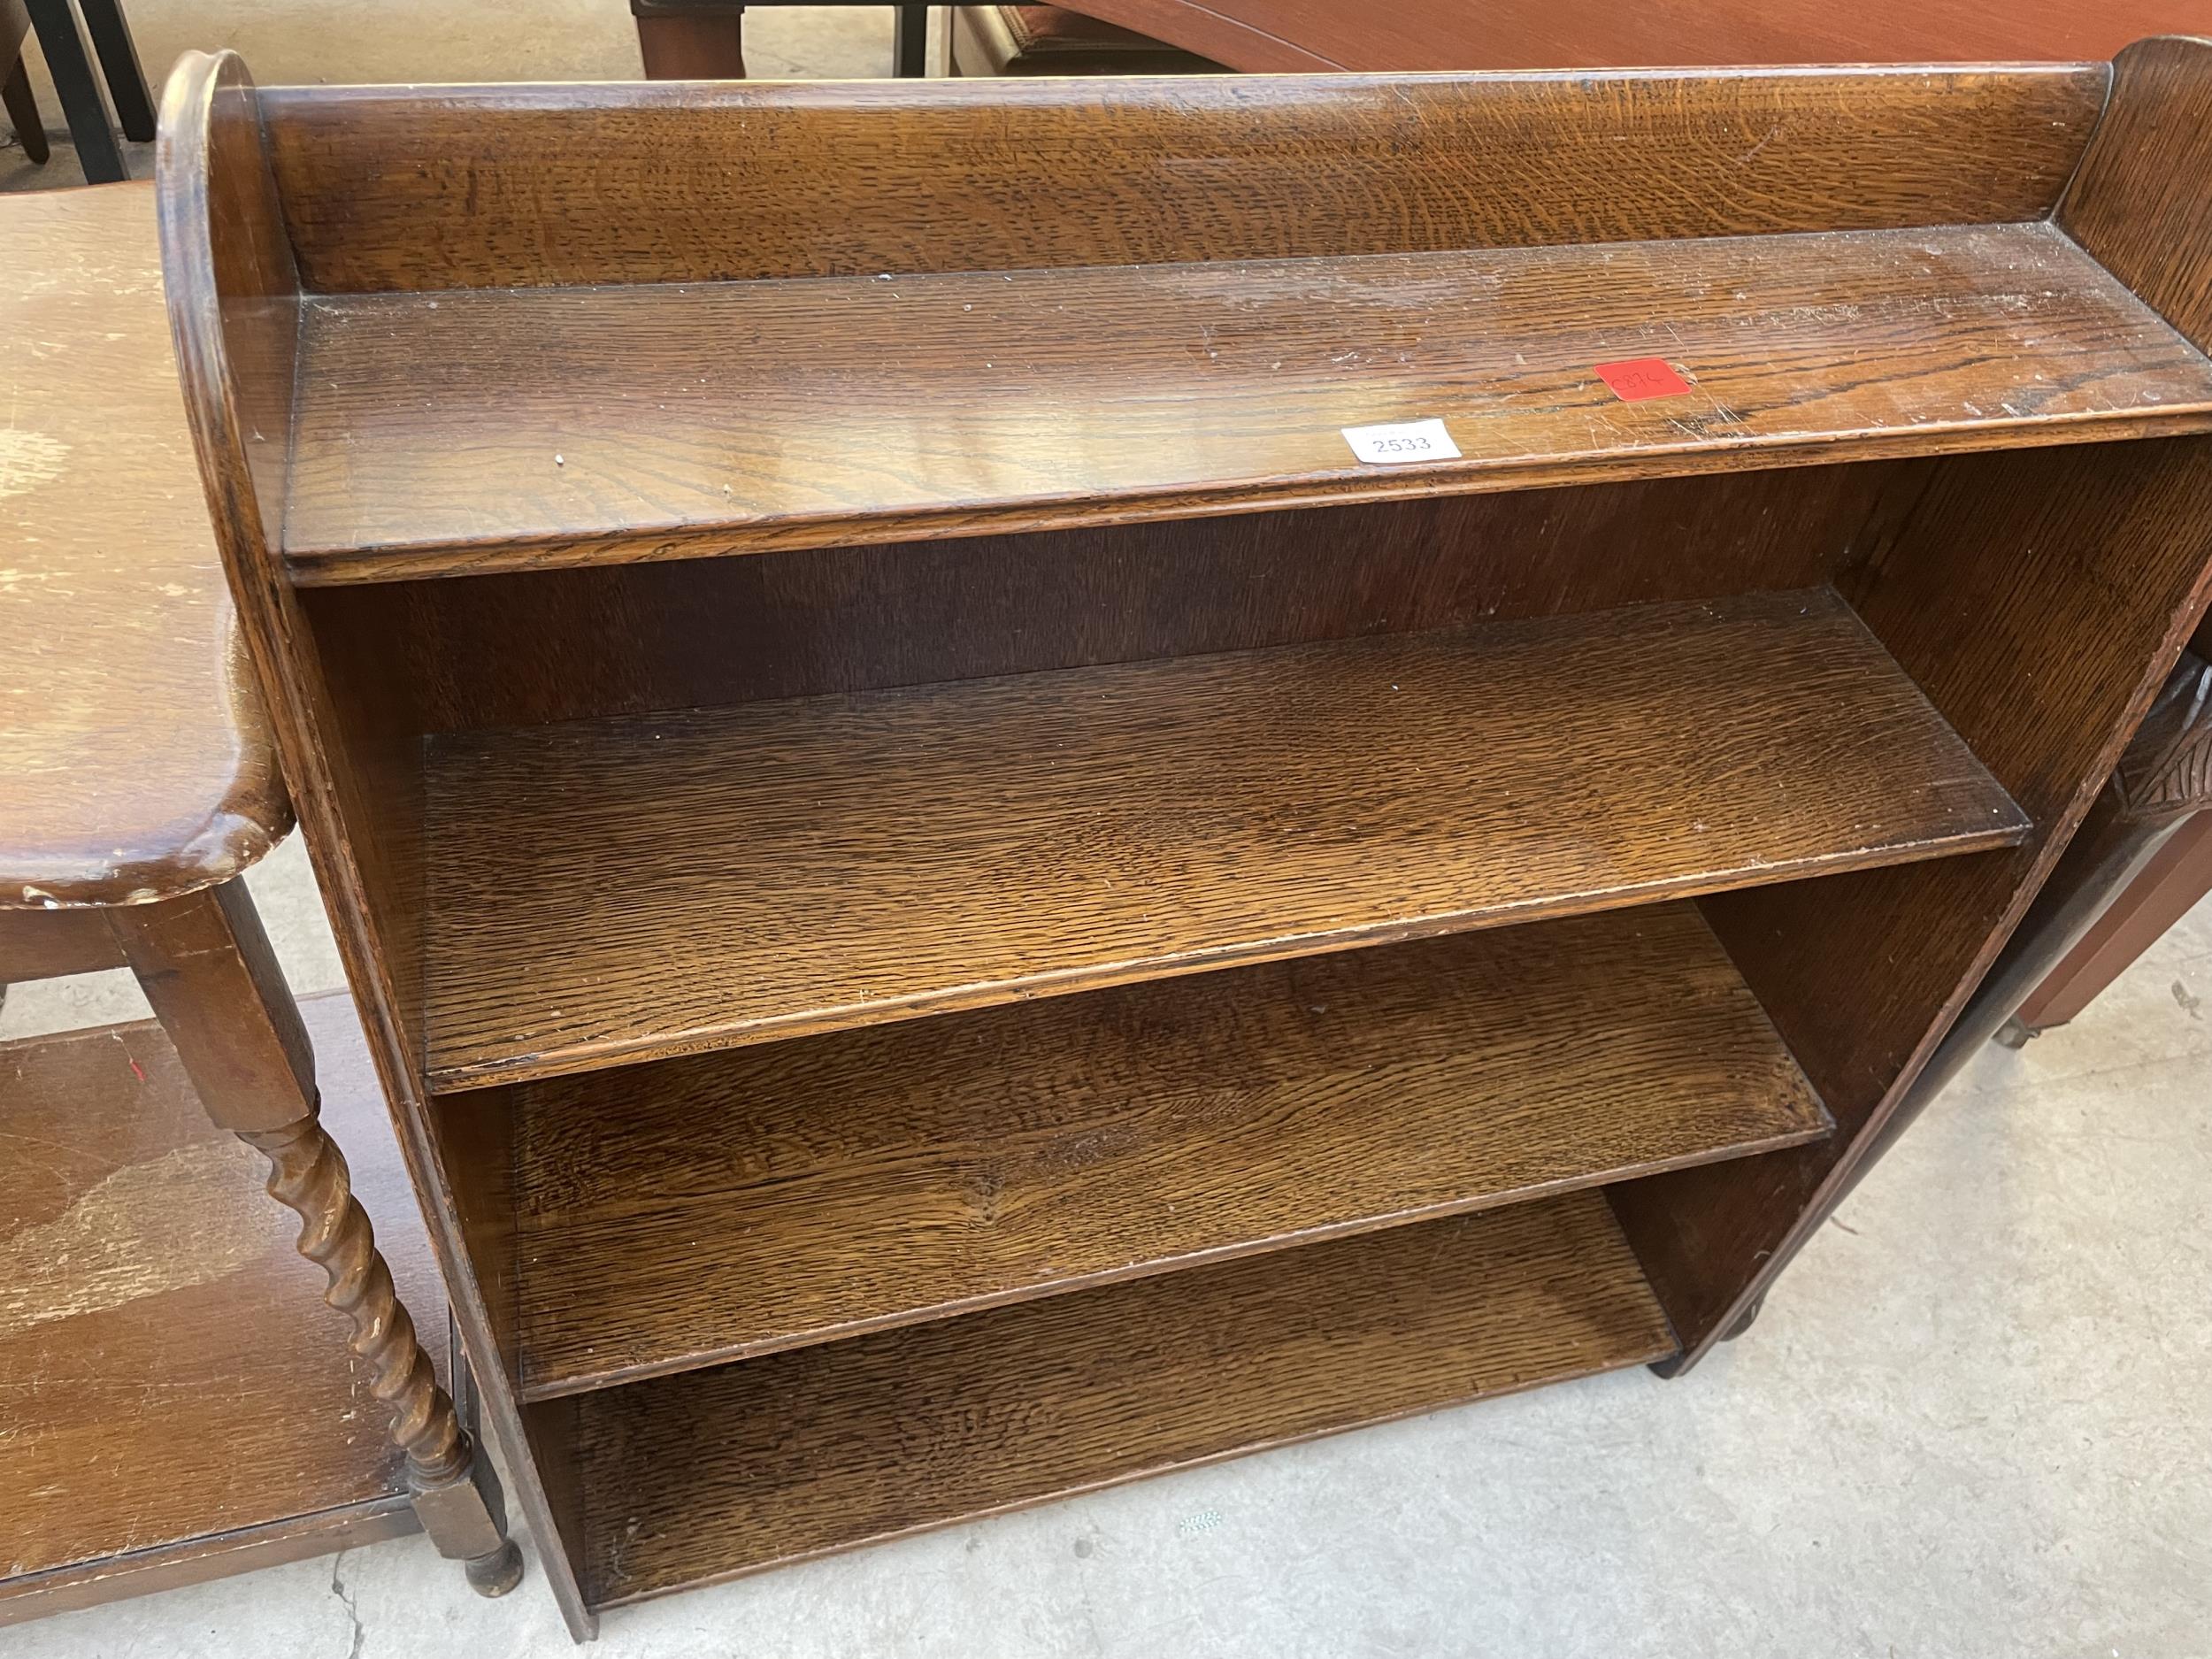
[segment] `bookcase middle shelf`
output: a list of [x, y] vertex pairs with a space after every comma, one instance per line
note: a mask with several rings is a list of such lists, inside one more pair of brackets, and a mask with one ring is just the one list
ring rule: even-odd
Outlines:
[[1841, 598], [1825, 588], [1494, 623], [1452, 632], [1338, 641], [435, 737], [427, 745], [423, 1012], [431, 1086], [449, 1092], [1373, 944], [2017, 844], [2028, 820]]

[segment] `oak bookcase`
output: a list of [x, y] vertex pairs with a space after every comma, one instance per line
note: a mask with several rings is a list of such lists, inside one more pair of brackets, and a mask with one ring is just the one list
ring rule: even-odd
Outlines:
[[[159, 171], [171, 305], [210, 497], [313, 850], [469, 1349], [572, 1630], [609, 1605], [1156, 1471], [1619, 1365], [1682, 1371], [1741, 1322], [1855, 1171], [2048, 871], [2207, 603], [2212, 535], [2212, 44], [2161, 39], [2103, 66], [932, 83], [254, 88], [234, 57], [187, 58], [169, 88]], [[1460, 455], [1366, 465], [1342, 429], [1435, 419]]]

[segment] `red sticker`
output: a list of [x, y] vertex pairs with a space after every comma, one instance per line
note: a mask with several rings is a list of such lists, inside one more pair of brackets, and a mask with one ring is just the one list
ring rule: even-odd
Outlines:
[[1694, 389], [1663, 358], [1648, 357], [1605, 363], [1595, 366], [1595, 372], [1623, 401], [1637, 401], [1681, 394]]

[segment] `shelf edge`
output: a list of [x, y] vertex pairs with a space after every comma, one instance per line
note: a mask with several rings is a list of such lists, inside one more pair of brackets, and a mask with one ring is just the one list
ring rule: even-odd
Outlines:
[[1056, 971], [1026, 978], [948, 988], [855, 1008], [813, 1010], [740, 1025], [709, 1026], [672, 1034], [581, 1044], [532, 1058], [441, 1066], [425, 1059], [430, 1087], [439, 1094], [454, 1094], [866, 1026], [1287, 959], [1613, 910], [1850, 872], [2003, 849], [2022, 844], [2032, 825], [2015, 804], [2009, 816], [1988, 828], [1916, 842], [1796, 860], [1719, 879], [1689, 877], [1588, 895], [1529, 901], [1519, 905], [1388, 922], [1336, 932], [1255, 941], [1179, 960], [1142, 960]]
[[1305, 479], [1157, 487], [1124, 493], [856, 513], [794, 516], [758, 524], [672, 525], [607, 534], [284, 550], [285, 568], [299, 587], [340, 586], [747, 555], [797, 549], [1091, 527], [1392, 501], [1996, 450], [2212, 434], [2212, 402], [2164, 407], [2152, 414], [2126, 411], [1929, 426], [1885, 433], [1701, 442], [1525, 465], [1505, 458]]
[[546, 1382], [532, 1380], [526, 1371], [518, 1383], [518, 1396], [529, 1403], [573, 1397], [803, 1348], [1112, 1286], [1461, 1216], [1540, 1202], [1626, 1180], [1809, 1145], [1825, 1139], [1833, 1133], [1833, 1118], [1816, 1096], [1818, 1121], [1801, 1130], [1778, 1133], [1703, 1151], [1576, 1176], [1386, 1215], [1364, 1217], [1296, 1233], [1220, 1246], [1157, 1260], [859, 1320], [804, 1334], [728, 1345], [662, 1361], [655, 1361]]

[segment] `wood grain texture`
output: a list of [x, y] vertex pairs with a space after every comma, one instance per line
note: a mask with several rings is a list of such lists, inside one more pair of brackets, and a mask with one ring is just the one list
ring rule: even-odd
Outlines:
[[603, 1606], [1184, 1466], [1666, 1355], [1672, 1337], [1597, 1195], [1582, 1193], [856, 1339], [587, 1396], [581, 1402], [591, 1599]]
[[2108, 785], [2123, 814], [2139, 821], [2154, 822], [2212, 810], [2212, 664], [2185, 651], [2131, 740]]
[[1873, 62], [1994, 63], [2107, 58], [2145, 35], [2207, 26], [2202, 0], [1879, 0], [1842, 7], [1817, 0], [1651, 0], [1633, 7], [1573, 0], [1493, 0], [1473, 7], [1443, 0], [1409, 0], [1384, 10], [1341, 0], [1090, 0], [1094, 14], [1212, 57], [1244, 73], [1352, 70], [1540, 70], [1568, 65], [1782, 65]]
[[[2212, 194], [2202, 187], [2212, 163], [2212, 40], [2177, 38], [2142, 41], [2118, 55], [2110, 104], [2055, 214], [2057, 223], [2185, 335], [2200, 345], [2212, 345], [2212, 262], [2202, 252], [2212, 242]], [[2198, 18], [2197, 27], [2212, 32], [2212, 13]]]
[[540, 1398], [1202, 1262], [1483, 1208], [1641, 1172], [1802, 1142], [1825, 1132], [1825, 1114], [1694, 907], [1678, 903], [1318, 957], [526, 1086], [517, 1091], [525, 1395]]
[[[1043, 526], [2212, 428], [2212, 363], [2047, 224], [1586, 247], [688, 286], [316, 297], [306, 301], [285, 555], [301, 581], [361, 580]], [[1440, 417], [1464, 458], [1385, 467], [1358, 462], [1341, 427]], [[1657, 356], [1694, 383], [1690, 394], [1624, 402], [1598, 377], [1599, 364]]]
[[2024, 827], [2011, 804], [1831, 592], [1815, 590], [1422, 635], [434, 739], [429, 749], [428, 1068], [442, 1087], [466, 1087], [1727, 887], [2010, 844]]
[[[1091, 291], [1098, 264], [1274, 260], [1482, 260], [1484, 246], [1757, 234], [1782, 250], [1801, 232], [1863, 252], [1881, 232], [1992, 239], [2101, 280], [2042, 219], [2080, 153], [2103, 71], [1546, 77], [1432, 98], [1415, 86], [1205, 82], [1032, 89], [285, 94], [267, 151], [226, 185], [258, 205], [243, 231], [193, 194], [200, 155], [164, 156], [191, 291], [171, 294], [205, 471], [280, 733], [479, 1364], [497, 1350], [463, 1235], [470, 1229], [449, 1162], [500, 1138], [448, 1133], [498, 1093], [425, 1091], [458, 1010], [473, 1084], [778, 1035], [1402, 938], [1426, 930], [1760, 880], [1707, 910], [1733, 962], [1835, 1110], [1847, 1148], [1779, 1150], [1608, 1187], [1693, 1356], [1769, 1280], [1896, 1119], [1895, 1098], [2040, 880], [2204, 602], [2205, 438], [1987, 457], [1948, 451], [2085, 437], [2060, 398], [2021, 426], [1921, 433], [1899, 403], [1876, 437], [1697, 465], [1885, 457], [1878, 485], [1824, 489], [1800, 551], [1864, 604], [1886, 657], [1827, 595], [1814, 601], [1848, 649], [1759, 643], [1741, 600], [1675, 634], [1609, 617], [1506, 623], [1475, 675], [1411, 715], [1366, 681], [1321, 699], [1280, 676], [1294, 663], [1372, 649], [1417, 665], [1432, 642], [1307, 646], [913, 691], [844, 689], [985, 664], [1271, 629], [1343, 640], [1499, 587], [1532, 607], [1594, 610], [1600, 532], [1640, 483], [1634, 449], [1529, 483], [1604, 479], [1559, 521], [1571, 556], [1485, 518], [1494, 554], [1408, 557], [1373, 590], [1326, 582], [1239, 619], [1240, 544], [1148, 595], [1132, 573], [1172, 537], [1095, 585], [1019, 586], [990, 625], [1039, 637], [995, 646], [974, 631], [902, 649], [898, 584], [826, 602], [873, 635], [841, 644], [817, 618], [745, 664], [709, 667], [715, 614], [668, 621], [686, 598], [744, 589], [588, 572], [528, 601], [509, 586], [430, 647], [406, 635], [421, 584], [393, 582], [311, 607], [269, 538], [249, 433], [271, 431], [218, 350], [211, 296], [253, 290], [254, 255], [298, 239], [309, 288], [334, 274], [421, 315], [452, 286], [794, 278], [793, 288], [1043, 267], [1036, 292]], [[588, 1628], [566, 1569], [620, 1596], [896, 1531], [976, 1506], [971, 1471], [1041, 1470], [1002, 1484], [1009, 1502], [1271, 1436], [1271, 1422], [1154, 1454], [1130, 1439], [1214, 1409], [1216, 1381], [1277, 1351], [1256, 1337], [1179, 1374], [1153, 1367], [1067, 1434], [1056, 1405], [978, 1412], [960, 1361], [935, 1421], [964, 1425], [949, 1456], [903, 1435], [932, 1347], [1150, 1302], [1248, 1336], [1189, 1294], [1225, 1273], [1289, 1277], [1468, 1221], [1454, 1218], [1043, 1299], [536, 1405], [509, 1438], [574, 1629]], [[480, 705], [600, 713], [710, 681], [741, 702], [780, 676], [836, 697], [433, 740], [427, 839], [407, 780], [423, 734]], [[2050, 355], [2094, 395], [2111, 365], [1964, 306], [1904, 328], [1955, 396], [1954, 332], [1994, 346], [1989, 373]], [[881, 580], [901, 537], [1089, 522], [931, 520], [856, 518], [817, 579]], [[1900, 788], [1948, 811], [2003, 800], [1931, 703], [2021, 803], [1999, 836], [1890, 835]], [[1749, 526], [1681, 555], [1722, 587], [1773, 588]], [[2116, 319], [2175, 349], [2131, 301], [2056, 284], [1966, 289]], [[1333, 1336], [1370, 1310], [1432, 1356], [1444, 1351], [1387, 1300], [1419, 1279], [1401, 1271], [1344, 1313], [1299, 1293]], [[873, 1421], [906, 1497], [820, 1455]], [[1628, 529], [1618, 583], [1663, 586], [1672, 528]], [[672, 334], [655, 348], [717, 373], [750, 338]], [[1557, 1335], [1556, 1313], [1485, 1305], [1509, 1331], [1484, 1353]], [[2204, 430], [2195, 404], [2104, 422], [2113, 436]], [[1982, 855], [1776, 884], [1839, 863], [1984, 847]], [[1165, 491], [1157, 510], [1196, 516], [1290, 503]], [[1114, 1365], [1154, 1363], [1149, 1316], [1107, 1333]], [[590, 541], [624, 557], [676, 550], [650, 522]], [[1079, 349], [1029, 319], [1001, 318], [1048, 369]], [[580, 608], [548, 634], [483, 633], [535, 604]], [[1468, 871], [1509, 872], [1479, 918], [1453, 910]], [[1324, 1428], [1387, 1409], [1363, 1374]], [[1018, 565], [1023, 538], [994, 534], [972, 578]], [[474, 629], [500, 661], [464, 671], [440, 658]], [[607, 591], [626, 601], [601, 650], [587, 605]], [[1644, 330], [1658, 309], [1626, 318], [1571, 282], [1577, 309]], [[824, 354], [864, 390], [902, 373]], [[515, 345], [515, 359], [572, 353], [557, 330]], [[1085, 620], [1102, 594], [1161, 616]], [[854, 1356], [880, 1354], [876, 1379], [841, 1394]], [[488, 1408], [512, 1431], [522, 1412], [501, 1377]], [[784, 579], [781, 618], [826, 589]], [[1478, 1271], [1454, 1294], [1494, 1296], [1501, 1274]], [[1216, 574], [1224, 585], [1186, 619], [1171, 614]], [[887, 360], [918, 348], [872, 322]], [[733, 621], [732, 659], [769, 627]], [[1330, 552], [1310, 531], [1286, 568]], [[1774, 851], [1825, 812], [1827, 835]], [[1150, 334], [1117, 352], [1148, 372]], [[645, 665], [664, 636], [683, 661]]]
[[97, 909], [9, 910], [0, 911], [0, 984], [103, 971], [125, 965], [123, 952], [109, 928], [105, 915]]
[[[405, 730], [454, 731], [861, 690], [1508, 620], [1824, 585], [1920, 495], [1924, 459], [1444, 497], [1050, 532], [503, 574], [443, 581], [311, 588], [299, 596], [353, 703], [403, 687], [411, 706]], [[374, 792], [379, 805], [420, 791], [402, 776]], [[388, 843], [403, 833], [389, 809], [374, 833]]]
[[155, 1014], [162, 1022], [211, 1121], [234, 1133], [284, 1130], [314, 1116], [316, 1110], [315, 1057], [311, 1040], [243, 882], [236, 881], [156, 905], [119, 907], [109, 912], [110, 929]]
[[2117, 761], [2212, 593], [2203, 525], [2212, 522], [2212, 446], [2194, 439], [2102, 449], [1955, 458], [1945, 464], [1907, 526], [1852, 582], [1862, 615], [2036, 825], [2022, 847], [2001, 855], [1713, 896], [1701, 908], [1838, 1120], [1832, 1142], [1744, 1162], [1725, 1184], [1688, 1170], [1608, 1189], [1694, 1361], [1824, 1220], [1910, 1089], [1912, 1079], [1992, 964]]
[[[2036, 824], [2021, 848], [2000, 856], [1708, 900], [1707, 915], [1836, 1117], [1832, 1141], [1757, 1160], [1725, 1187], [1689, 1170], [1613, 1188], [1610, 1195], [1694, 1362], [1757, 1297], [1916, 1107], [1915, 1079], [2023, 920], [2162, 687], [2212, 595], [2212, 444], [2186, 439], [2096, 450], [1955, 458], [1932, 473], [1927, 496], [1845, 585], [1867, 622]], [[2205, 327], [2206, 246], [2171, 182], [2180, 173], [2201, 186], [2212, 105], [2212, 42], [2152, 42], [2131, 57], [2062, 212], [2086, 248], [2159, 295], [2183, 327]]]
[[[142, 1023], [0, 1045], [0, 1384], [10, 1432], [0, 1439], [0, 1486], [10, 1494], [0, 1594], [42, 1611], [65, 1603], [71, 1586], [155, 1587], [197, 1561], [246, 1548], [235, 1568], [263, 1564], [282, 1540], [235, 1540], [234, 1533], [302, 1525], [327, 1549], [410, 1528], [403, 1456], [388, 1440], [372, 1368], [348, 1352], [346, 1318], [323, 1304], [319, 1273], [294, 1252], [294, 1218], [260, 1192], [256, 1154], [210, 1122], [161, 1028]], [[443, 1329], [443, 1296], [349, 1002], [336, 994], [301, 1004], [322, 1064], [325, 1118], [350, 1150], [355, 1192], [373, 1212], [397, 1290], [429, 1330]], [[349, 1510], [369, 1532], [324, 1532], [311, 1517]]]
[[272, 88], [263, 94], [273, 163], [306, 288], [322, 294], [1017, 269], [1209, 258], [1221, 261], [2027, 220], [2047, 215], [2101, 108], [2109, 71], [2100, 65], [1993, 70], [1897, 69], [1598, 75], [1135, 79]]
[[397, 1493], [270, 1524], [162, 1545], [0, 1583], [0, 1627], [105, 1604], [124, 1597], [165, 1591], [326, 1555], [419, 1532], [419, 1525], [407, 1494]]
[[171, 347], [154, 229], [153, 188], [141, 184], [0, 197], [0, 636], [7, 641], [0, 677], [0, 908], [111, 904], [169, 897], [225, 880], [252, 864], [291, 827], [291, 810], [206, 516]]
[[[484, 1422], [506, 1455], [518, 1500], [538, 1537], [557, 1536], [476, 1275], [438, 1126], [430, 1119], [414, 1041], [420, 965], [417, 844], [419, 769], [397, 687], [388, 680], [345, 682], [334, 698], [324, 656], [273, 550], [294, 381], [298, 276], [278, 204], [256, 93], [238, 57], [191, 52], [181, 57], [165, 89], [157, 154], [157, 223], [178, 366], [211, 516], [291, 788], [412, 1179], [426, 1196], [431, 1238], [468, 1360], [480, 1384]], [[540, 1557], [570, 1633], [581, 1641], [595, 1631], [565, 1550], [547, 1550]]]

